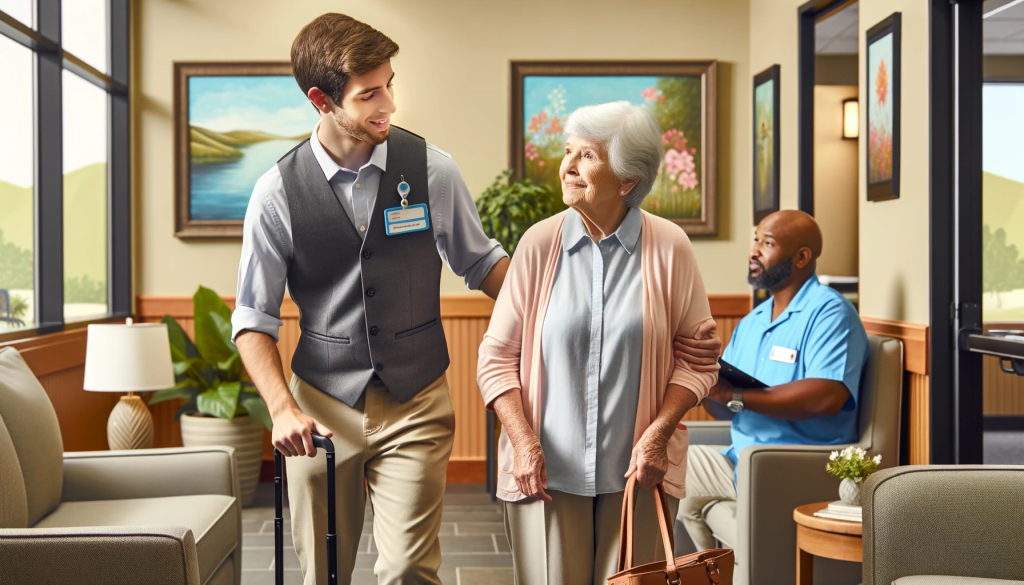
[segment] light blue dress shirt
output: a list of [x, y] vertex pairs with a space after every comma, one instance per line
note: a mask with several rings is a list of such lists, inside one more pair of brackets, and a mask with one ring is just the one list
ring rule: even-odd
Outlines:
[[[243, 330], [262, 331], [277, 340], [280, 326], [280, 310], [293, 249], [292, 232], [288, 202], [279, 168], [275, 165], [257, 181], [246, 212], [237, 287], [236, 308], [232, 314], [232, 340]], [[507, 255], [498, 242], [484, 233], [475, 204], [458, 167], [450, 155], [427, 143], [427, 183], [431, 222], [439, 255], [456, 275], [462, 276], [470, 289], [477, 289], [495, 264]], [[380, 179], [386, 169], [387, 142], [374, 147], [369, 161], [356, 171], [342, 167], [330, 157], [319, 141], [314, 127], [310, 140], [311, 149], [325, 176], [340, 201], [345, 212], [359, 233], [364, 236], [376, 200]], [[395, 206], [401, 201], [397, 193], [382, 195], [393, 197]]]
[[643, 311], [640, 239], [642, 220], [640, 208], [631, 208], [615, 233], [596, 244], [587, 232], [579, 214], [570, 208], [562, 226], [562, 249], [556, 268], [550, 301], [544, 320], [542, 334], [543, 381], [544, 393], [540, 439], [545, 457], [548, 489], [586, 496], [624, 491], [631, 454], [638, 403], [642, 353]]
[[[733, 444], [724, 453], [737, 465], [740, 451], [748, 446], [771, 444], [824, 445], [849, 443], [858, 441], [858, 407], [861, 378], [867, 357], [867, 336], [859, 317], [851, 303], [833, 289], [820, 283], [813, 273], [785, 310], [772, 322], [773, 299], [766, 300], [739, 322], [723, 355], [723, 359], [769, 386], [773, 386], [807, 378], [819, 378], [843, 382], [851, 395], [837, 415], [798, 421], [782, 420], [746, 410], [737, 414], [733, 420], [731, 434]], [[770, 358], [774, 347], [797, 350], [795, 363], [786, 363]]]

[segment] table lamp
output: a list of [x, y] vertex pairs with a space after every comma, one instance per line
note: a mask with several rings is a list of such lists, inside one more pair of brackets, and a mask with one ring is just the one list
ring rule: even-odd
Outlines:
[[84, 386], [86, 391], [111, 392], [126, 392], [111, 412], [107, 427], [108, 444], [111, 450], [152, 448], [154, 431], [152, 416], [142, 399], [133, 393], [172, 388], [175, 384], [167, 326], [161, 323], [134, 324], [129, 317], [124, 324], [92, 324], [88, 326]]

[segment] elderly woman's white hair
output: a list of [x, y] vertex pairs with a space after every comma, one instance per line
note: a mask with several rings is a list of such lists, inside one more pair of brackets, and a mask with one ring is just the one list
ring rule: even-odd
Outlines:
[[569, 116], [565, 124], [565, 134], [601, 143], [605, 147], [611, 169], [616, 177], [624, 181], [639, 180], [624, 198], [624, 203], [629, 207], [638, 207], [650, 192], [656, 179], [664, 153], [660, 127], [653, 115], [645, 108], [633, 105], [626, 101], [620, 101], [580, 107]]

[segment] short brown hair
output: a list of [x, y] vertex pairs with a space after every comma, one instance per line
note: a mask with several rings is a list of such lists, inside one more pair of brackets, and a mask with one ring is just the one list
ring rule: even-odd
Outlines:
[[294, 77], [305, 95], [315, 86], [340, 104], [345, 87], [350, 77], [367, 74], [384, 64], [398, 53], [400, 47], [387, 36], [368, 25], [349, 16], [337, 13], [327, 13], [318, 17], [304, 27], [293, 42], [291, 50], [291, 61]]

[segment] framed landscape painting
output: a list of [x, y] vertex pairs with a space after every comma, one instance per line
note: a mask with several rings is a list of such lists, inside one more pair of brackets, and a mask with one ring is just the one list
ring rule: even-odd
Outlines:
[[715, 61], [584, 62], [512, 62], [511, 67], [512, 96], [510, 164], [516, 176], [547, 186], [557, 195], [561, 194], [559, 172], [565, 138], [564, 123], [568, 115], [581, 106], [623, 100], [650, 109], [661, 127], [664, 158], [653, 188], [642, 204], [644, 210], [676, 222], [690, 235], [717, 235], [716, 144], [717, 65]]
[[180, 238], [241, 238], [244, 215], [256, 181], [293, 147], [309, 136], [320, 116], [293, 79], [289, 62], [279, 63], [175, 63], [175, 235]]
[[780, 65], [775, 65], [755, 76], [753, 87], [753, 206], [755, 226], [768, 215], [779, 210], [780, 142], [779, 130], [780, 104]]
[[870, 202], [899, 198], [900, 160], [900, 70], [901, 13], [895, 13], [866, 32], [867, 62], [866, 92], [868, 97], [866, 126], [868, 134], [867, 169], [867, 198]]

